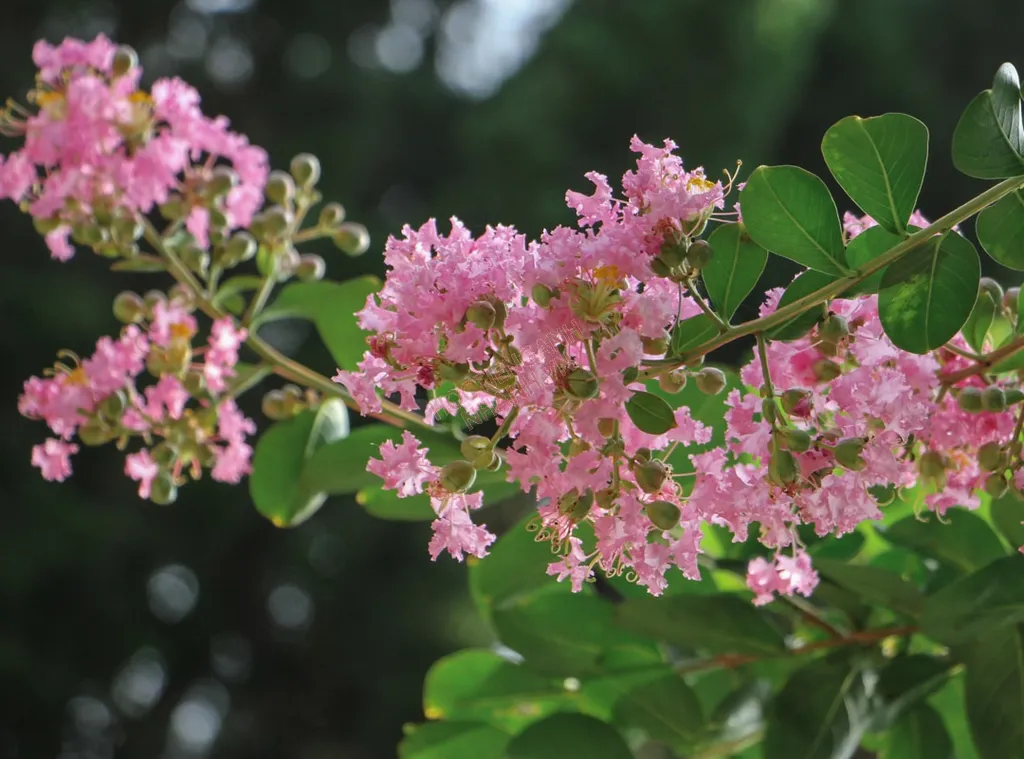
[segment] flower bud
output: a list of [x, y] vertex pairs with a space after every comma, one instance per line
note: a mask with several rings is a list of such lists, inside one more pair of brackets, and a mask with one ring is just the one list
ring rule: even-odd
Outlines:
[[610, 418], [602, 418], [598, 420], [598, 430], [601, 435], [607, 438], [615, 434], [617, 424], [617, 420]]
[[253, 220], [254, 231], [259, 226], [264, 233], [264, 237], [279, 238], [286, 234], [294, 222], [294, 214], [288, 209], [279, 205], [274, 205], [266, 209]]
[[85, 446], [97, 446], [105, 444], [117, 437], [116, 431], [105, 425], [97, 417], [89, 420], [78, 428], [77, 433], [78, 438]]
[[294, 202], [295, 194], [295, 183], [292, 177], [288, 173], [278, 170], [271, 171], [265, 186], [265, 193], [268, 200], [272, 203], [284, 206], [289, 206]]
[[345, 220], [346, 214], [345, 208], [339, 203], [335, 202], [331, 202], [324, 205], [319, 214], [318, 222], [318, 226], [325, 229], [332, 229], [338, 226]]
[[1018, 302], [1020, 291], [1020, 287], [1012, 287], [1007, 289], [1003, 300], [1003, 306], [1009, 314], [1016, 317], [1018, 314]]
[[866, 438], [858, 437], [856, 438], [847, 438], [839, 441], [833, 450], [834, 455], [837, 463], [844, 467], [853, 471], [861, 471], [867, 466], [866, 462], [863, 458], [862, 453], [867, 442]]
[[115, 317], [121, 322], [125, 324], [129, 324], [141, 322], [145, 318], [146, 312], [146, 306], [142, 298], [134, 292], [128, 291], [124, 291], [116, 296], [113, 303], [113, 312]]
[[482, 300], [474, 303], [468, 307], [465, 313], [465, 321], [474, 325], [486, 331], [490, 329], [494, 326], [496, 315], [495, 307], [487, 301]]
[[999, 304], [1003, 302], [1005, 295], [1002, 286], [995, 280], [989, 277], [981, 277], [979, 281], [979, 293], [989, 293], [995, 304]]
[[927, 480], [944, 485], [945, 481], [945, 473], [948, 463], [945, 457], [938, 452], [930, 450], [920, 456], [917, 461], [917, 468], [920, 475]]
[[654, 338], [649, 338], [643, 337], [642, 344], [644, 353], [648, 355], [662, 355], [666, 353], [669, 347], [669, 343], [668, 339], [664, 337]]
[[1008, 484], [1006, 479], [1002, 473], [994, 473], [986, 477], [983, 486], [985, 492], [994, 498], [998, 498], [1005, 494], [1008, 488]]
[[623, 384], [627, 386], [637, 381], [639, 376], [639, 370], [636, 366], [632, 366], [624, 370], [622, 374]]
[[[238, 185], [240, 180], [238, 173], [231, 166], [216, 166], [213, 171], [210, 179], [207, 185], [207, 191], [215, 198], [220, 197], [225, 195]], [[211, 214], [217, 209], [211, 209]]]
[[136, 52], [132, 47], [125, 45], [119, 45], [115, 52], [111, 64], [111, 71], [113, 79], [119, 78], [125, 75], [137, 67], [139, 62], [138, 56]]
[[97, 410], [100, 416], [104, 419], [110, 421], [115, 422], [120, 420], [127, 406], [127, 400], [123, 391], [118, 390], [112, 393], [101, 402]]
[[150, 495], [149, 500], [158, 505], [170, 505], [175, 502], [177, 495], [177, 487], [169, 473], [161, 472], [154, 479], [151, 484]]
[[179, 375], [183, 374], [190, 364], [192, 359], [192, 349], [189, 339], [172, 339], [165, 355], [165, 371], [172, 374]]
[[482, 453], [492, 451], [492, 444], [490, 439], [484, 436], [478, 435], [472, 435], [463, 440], [460, 447], [460, 451], [466, 460], [473, 461]]
[[489, 471], [494, 472], [499, 471], [504, 463], [504, 456], [500, 451], [496, 450], [491, 452], [491, 463], [485, 468]]
[[657, 258], [669, 269], [673, 269], [681, 265], [686, 257], [686, 252], [682, 245], [672, 242], [668, 242], [663, 245]]
[[657, 493], [662, 487], [668, 476], [668, 470], [664, 463], [656, 458], [633, 465], [632, 470], [638, 486], [645, 492], [650, 494]]
[[165, 441], [152, 448], [150, 452], [151, 458], [162, 468], [170, 468], [175, 462], [179, 456], [179, 452], [176, 447]]
[[687, 381], [687, 375], [682, 371], [676, 370], [671, 372], [660, 375], [658, 379], [659, 387], [666, 392], [674, 394], [680, 392], [685, 388]]
[[957, 402], [961, 409], [970, 413], [976, 413], [983, 410], [983, 396], [981, 388], [972, 386], [961, 388], [957, 396]]
[[458, 385], [462, 383], [470, 373], [470, 368], [469, 364], [461, 363], [455, 364], [443, 362], [438, 365], [438, 373], [442, 380], [453, 382]]
[[234, 234], [228, 241], [224, 249], [225, 265], [230, 267], [249, 260], [256, 254], [258, 245], [254, 237], [247, 232], [243, 231]]
[[769, 460], [768, 475], [769, 480], [775, 484], [781, 486], [786, 486], [793, 483], [798, 479], [799, 473], [799, 469], [797, 461], [791, 452], [784, 450], [775, 450], [772, 454]]
[[983, 410], [994, 412], [1000, 412], [1005, 410], [1007, 406], [1007, 401], [1005, 393], [1000, 387], [994, 386], [989, 386], [982, 391], [981, 397]]
[[551, 300], [557, 296], [557, 291], [539, 283], [534, 285], [531, 291], [531, 298], [536, 304], [542, 308], [547, 308]]
[[560, 514], [568, 518], [574, 522], [578, 522], [588, 515], [594, 502], [594, 495], [592, 491], [588, 490], [582, 495], [574, 488], [560, 497], [557, 502], [557, 508]]
[[193, 397], [198, 397], [206, 391], [206, 381], [204, 373], [198, 370], [190, 370], [185, 374], [183, 385], [186, 391]]
[[763, 398], [761, 405], [762, 420], [773, 426], [778, 422], [778, 408], [774, 398]]
[[440, 482], [442, 487], [449, 492], [454, 493], [466, 492], [474, 483], [476, 476], [476, 468], [469, 461], [459, 460], [445, 465], [440, 471]]
[[290, 171], [299, 187], [307, 190], [312, 188], [318, 183], [321, 173], [321, 166], [317, 157], [311, 154], [305, 153], [295, 156], [292, 160], [290, 166]]
[[705, 367], [698, 372], [695, 376], [695, 383], [698, 389], [703, 393], [709, 395], [716, 395], [724, 389], [727, 383], [725, 375], [721, 370], [713, 367]]
[[783, 410], [788, 414], [800, 416], [806, 415], [806, 413], [800, 413], [808, 403], [811, 397], [811, 392], [800, 388], [795, 388], [784, 391], [780, 397], [780, 402]]
[[303, 282], [310, 282], [317, 281], [323, 278], [326, 272], [326, 264], [324, 260], [321, 256], [314, 254], [302, 254], [299, 259], [299, 263], [295, 272], [297, 278]]
[[127, 245], [138, 240], [142, 237], [144, 229], [140, 220], [133, 214], [116, 217], [111, 226], [111, 232], [113, 241], [120, 245]]
[[644, 509], [647, 516], [655, 527], [662, 530], [670, 530], [678, 525], [681, 513], [678, 506], [668, 501], [660, 500], [645, 505]]
[[977, 457], [979, 466], [982, 470], [992, 472], [1005, 468], [1007, 464], [1007, 459], [1002, 444], [997, 442], [990, 442], [979, 447]]
[[208, 270], [210, 262], [210, 255], [205, 251], [193, 245], [186, 245], [180, 252], [180, 257], [182, 261], [190, 270], [199, 275], [204, 276]]
[[650, 448], [642, 447], [637, 449], [633, 457], [634, 462], [645, 462], [651, 460], [652, 456], [652, 452]]
[[829, 359], [822, 359], [815, 362], [812, 366], [812, 372], [817, 379], [821, 382], [828, 382], [838, 377], [842, 374], [842, 368], [838, 363]]
[[845, 318], [836, 314], [832, 314], [819, 326], [819, 334], [822, 340], [832, 343], [837, 343], [848, 336], [850, 333], [849, 324]]
[[566, 379], [566, 390], [568, 394], [574, 398], [581, 400], [587, 400], [597, 397], [599, 393], [599, 383], [596, 377], [588, 370], [579, 368], [569, 373]]
[[691, 244], [686, 253], [686, 261], [691, 268], [699, 270], [703, 268], [712, 260], [714, 253], [712, 246], [706, 240], [698, 239]]
[[269, 390], [263, 397], [262, 402], [262, 410], [264, 415], [269, 419], [273, 421], [280, 421], [290, 417], [286, 395], [280, 390]]
[[74, 242], [83, 245], [92, 247], [97, 245], [104, 241], [105, 237], [103, 231], [95, 222], [83, 222], [75, 223], [72, 227], [71, 236]]
[[361, 255], [367, 251], [370, 243], [370, 239], [368, 231], [364, 225], [352, 222], [345, 222], [338, 226], [333, 238], [335, 245], [346, 254], [353, 257]]
[[780, 431], [779, 436], [780, 443], [787, 449], [795, 453], [801, 453], [805, 452], [810, 448], [811, 440], [810, 434], [804, 430], [790, 427]]
[[661, 277], [670, 278], [672, 275], [671, 267], [666, 265], [659, 256], [654, 258], [650, 262], [651, 270], [656, 276]]

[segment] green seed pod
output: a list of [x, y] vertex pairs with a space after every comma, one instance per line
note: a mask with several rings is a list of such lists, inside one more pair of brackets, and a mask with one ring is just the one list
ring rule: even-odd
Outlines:
[[344, 208], [340, 203], [334, 202], [329, 202], [321, 209], [318, 220], [318, 226], [325, 229], [332, 229], [338, 226], [345, 220], [346, 212]]
[[686, 253], [686, 261], [691, 268], [699, 270], [703, 268], [712, 260], [714, 253], [712, 246], [706, 240], [698, 239], [691, 244]]
[[460, 448], [461, 453], [466, 460], [473, 461], [483, 453], [489, 453], [493, 448], [491, 440], [485, 436], [477, 435], [471, 435], [462, 441]]
[[994, 498], [998, 498], [1005, 494], [1008, 488], [1008, 483], [1002, 473], [994, 473], [986, 477], [983, 486], [985, 492]]
[[622, 372], [623, 383], [627, 386], [637, 381], [639, 376], [639, 369], [633, 365]]
[[228, 241], [224, 249], [225, 259], [225, 264], [230, 267], [249, 260], [255, 256], [258, 248], [258, 244], [253, 236], [247, 232], [242, 231], [234, 234]]
[[119, 78], [130, 72], [138, 66], [139, 61], [138, 56], [135, 50], [129, 46], [125, 45], [120, 45], [115, 52], [111, 65], [112, 78]]
[[444, 380], [459, 384], [469, 376], [470, 372], [470, 368], [469, 364], [463, 363], [456, 364], [444, 363], [440, 363], [438, 367], [439, 376]]
[[103, 231], [98, 225], [92, 222], [83, 222], [72, 225], [71, 236], [74, 242], [85, 246], [94, 247], [105, 241], [105, 237]]
[[819, 326], [819, 334], [821, 338], [827, 342], [836, 343], [849, 336], [850, 332], [849, 325], [845, 318], [836, 314], [832, 314]]
[[783, 392], [780, 398], [782, 408], [787, 414], [791, 414], [802, 404], [808, 402], [811, 396], [810, 391], [798, 388], [793, 388]]
[[698, 372], [695, 376], [695, 383], [698, 389], [703, 393], [709, 395], [717, 395], [726, 387], [727, 381], [724, 373], [719, 369], [712, 367], [705, 367]]
[[1016, 388], [1007, 388], [1005, 391], [1005, 397], [1007, 406], [1011, 406], [1024, 401], [1024, 392]]
[[989, 277], [981, 277], [979, 281], [979, 294], [987, 292], [992, 298], [995, 305], [1004, 302], [1005, 294], [1001, 285], [995, 280]]
[[617, 424], [617, 420], [610, 418], [602, 418], [598, 420], [598, 430], [601, 435], [607, 438], [615, 434]]
[[146, 317], [146, 306], [142, 298], [136, 293], [129, 291], [124, 291], [116, 296], [113, 303], [113, 312], [117, 320], [125, 324], [139, 323]]
[[684, 371], [676, 370], [665, 374], [661, 374], [658, 378], [659, 387], [666, 392], [674, 394], [680, 392], [685, 388], [687, 381], [687, 376]]
[[978, 463], [981, 469], [985, 471], [992, 472], [1003, 469], [1008, 465], [1006, 453], [1001, 443], [995, 442], [990, 442], [981, 446], [978, 450]]
[[269, 207], [260, 214], [260, 222], [265, 232], [265, 236], [276, 239], [283, 237], [289, 230], [294, 223], [295, 219], [294, 214], [291, 210], [279, 205], [275, 205]]
[[89, 420], [78, 428], [77, 433], [78, 438], [85, 446], [99, 446], [111, 441], [117, 436], [117, 433], [109, 427], [103, 424], [101, 420], [97, 418], [89, 419]]
[[571, 508], [563, 512], [572, 522], [576, 523], [586, 518], [589, 514], [595, 500], [592, 490], [588, 490], [573, 501]]
[[1009, 314], [1015, 317], [1018, 315], [1018, 302], [1020, 291], [1020, 287], [1012, 287], [1007, 289], [1002, 302], [1003, 306]]
[[465, 321], [476, 326], [486, 331], [490, 329], [494, 326], [496, 315], [495, 307], [487, 301], [482, 300], [474, 303], [468, 307], [465, 313]]
[[174, 503], [177, 497], [177, 487], [169, 473], [164, 472], [160, 472], [153, 481], [151, 485], [150, 496], [149, 500], [158, 505], [170, 505]]
[[158, 464], [161, 468], [170, 468], [178, 457], [178, 450], [166, 441], [160, 443], [151, 449], [151, 456], [154, 462]]
[[353, 222], [345, 222], [338, 226], [333, 238], [335, 245], [343, 252], [352, 257], [360, 256], [368, 250], [370, 243], [369, 233], [364, 225]]
[[504, 457], [502, 453], [496, 450], [492, 452], [492, 459], [490, 463], [486, 468], [489, 471], [494, 472], [499, 471], [504, 463]]
[[189, 370], [185, 375], [183, 382], [183, 386], [192, 397], [197, 397], [206, 391], [206, 382], [204, 372], [196, 370]]
[[842, 374], [842, 367], [837, 363], [829, 359], [822, 359], [815, 362], [812, 366], [812, 371], [816, 378], [821, 382], [829, 382]]
[[288, 402], [284, 393], [280, 390], [269, 390], [263, 397], [262, 402], [262, 410], [264, 415], [269, 419], [273, 421], [280, 421], [289, 418], [289, 413]]
[[982, 391], [982, 408], [987, 411], [994, 412], [1000, 412], [1005, 410], [1007, 405], [1007, 401], [1005, 393], [1002, 389], [996, 386], [989, 386]]
[[671, 268], [664, 263], [659, 256], [654, 258], [650, 261], [651, 270], [657, 277], [671, 278], [672, 274]]
[[833, 451], [837, 463], [844, 467], [853, 471], [862, 471], [867, 465], [862, 456], [863, 450], [867, 442], [865, 438], [846, 438], [838, 442]]
[[668, 470], [664, 463], [657, 459], [650, 459], [650, 460], [636, 464], [632, 468], [637, 484], [644, 492], [652, 494], [659, 492], [668, 476]]
[[581, 400], [587, 400], [597, 397], [599, 393], [599, 383], [597, 379], [590, 371], [580, 368], [570, 372], [566, 379], [566, 389], [568, 394], [572, 397]]
[[647, 516], [656, 528], [667, 531], [672, 529], [678, 525], [681, 513], [678, 506], [668, 501], [660, 500], [645, 505], [644, 509]]
[[302, 254], [299, 258], [299, 262], [295, 272], [297, 278], [303, 282], [310, 282], [322, 280], [326, 272], [326, 263], [321, 256], [314, 254]]
[[442, 487], [449, 492], [454, 493], [466, 492], [474, 484], [476, 477], [476, 469], [469, 461], [459, 460], [445, 465], [441, 470], [439, 479]]
[[785, 428], [779, 432], [779, 439], [782, 445], [787, 449], [795, 453], [803, 453], [810, 449], [811, 441], [811, 436], [807, 431], [796, 428]]
[[292, 159], [290, 166], [290, 171], [296, 182], [299, 186], [306, 190], [311, 189], [318, 183], [321, 175], [321, 166], [317, 157], [308, 153], [304, 153], [296, 156]]
[[272, 203], [284, 206], [290, 206], [294, 203], [296, 186], [292, 176], [285, 172], [277, 170], [271, 171], [265, 186], [265, 193], [268, 200]]
[[762, 419], [767, 423], [773, 426], [778, 422], [778, 408], [774, 398], [763, 398], [761, 405], [761, 411]]
[[534, 285], [531, 291], [531, 298], [536, 304], [542, 308], [547, 308], [552, 300], [557, 295], [557, 291], [539, 283]]
[[669, 269], [673, 269], [681, 265], [686, 257], [686, 250], [678, 243], [670, 242], [663, 245], [657, 258]]
[[961, 409], [970, 413], [976, 413], [983, 410], [983, 394], [981, 388], [971, 386], [962, 388], [957, 395], [957, 402]]
[[944, 482], [947, 465], [948, 462], [944, 456], [938, 452], [929, 450], [920, 456], [917, 461], [917, 468], [920, 475], [926, 478], [933, 480], [941, 479]]
[[618, 495], [618, 491], [612, 487], [609, 487], [599, 490], [595, 494], [595, 502], [597, 506], [603, 509], [609, 509], [613, 506]]
[[[218, 166], [213, 170], [212, 175], [207, 185], [207, 190], [214, 198], [226, 195], [230, 191], [239, 184], [240, 179], [237, 172], [232, 168], [228, 166]], [[211, 218], [216, 210], [211, 208]], [[220, 225], [224, 224], [226, 220], [221, 220]]]
[[116, 422], [120, 420], [127, 406], [127, 400], [123, 391], [118, 390], [108, 396], [102, 401], [97, 410], [100, 416], [104, 419], [112, 422]]
[[177, 194], [171, 194], [159, 207], [159, 211], [164, 218], [169, 221], [175, 221], [183, 218], [189, 210], [183, 198]]
[[559, 497], [556, 502], [556, 507], [559, 513], [563, 515], [567, 515], [575, 509], [580, 499], [580, 495], [578, 490], [573, 488]]
[[796, 459], [791, 452], [784, 450], [775, 450], [769, 459], [768, 476], [769, 480], [778, 486], [786, 486], [795, 482], [799, 476], [799, 467]]
[[665, 354], [669, 347], [669, 343], [668, 339], [664, 337], [658, 338], [642, 338], [643, 350], [645, 354], [658, 356]]
[[180, 376], [184, 374], [192, 360], [192, 348], [189, 339], [172, 339], [165, 356], [166, 366], [166, 371], [172, 374]]
[[205, 276], [208, 270], [211, 259], [209, 254], [205, 251], [193, 245], [189, 245], [180, 250], [180, 257], [183, 263], [193, 272], [202, 276]]

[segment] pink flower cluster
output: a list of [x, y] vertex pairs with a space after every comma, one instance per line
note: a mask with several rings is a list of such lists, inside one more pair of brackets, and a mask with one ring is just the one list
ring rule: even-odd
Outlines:
[[[89, 446], [116, 440], [122, 449], [137, 437], [148, 446], [127, 456], [125, 473], [139, 483], [139, 496], [150, 499], [155, 479], [163, 476], [168, 487], [181, 485], [186, 467], [194, 480], [208, 467], [213, 480], [235, 484], [250, 471], [251, 449], [245, 439], [256, 431], [255, 425], [240, 412], [230, 392], [228, 380], [235, 375], [239, 347], [247, 334], [227, 318], [214, 322], [207, 344], [192, 350], [192, 340], [198, 326], [188, 309], [176, 301], [157, 300], [146, 319], [126, 327], [118, 338], [101, 337], [93, 355], [69, 365], [59, 362], [48, 376], [28, 379], [18, 409], [24, 416], [45, 421], [54, 436], [32, 449], [32, 462], [47, 480], [62, 481], [71, 474], [70, 456], [80, 450], [75, 438]], [[142, 388], [139, 383], [147, 371], [155, 381]]]
[[[138, 88], [141, 69], [130, 60], [121, 62], [117, 55], [129, 56], [102, 35], [88, 44], [69, 38], [56, 47], [40, 40], [32, 53], [40, 72], [30, 98], [39, 108], [35, 113], [12, 105], [0, 117], [0, 129], [25, 138], [23, 147], [0, 159], [0, 197], [26, 204], [29, 211], [47, 230], [46, 241], [54, 258], [65, 261], [74, 253], [69, 237], [74, 229], [96, 225], [98, 217], [116, 215], [118, 211], [147, 213], [174, 195], [182, 197], [188, 228], [199, 247], [206, 248], [211, 212], [221, 215], [225, 230], [247, 226], [261, 203], [268, 170], [266, 151], [249, 144], [246, 138], [229, 130], [226, 118], [208, 118], [201, 113], [197, 91], [179, 79], [157, 79], [150, 94]], [[229, 189], [213, 201], [202, 193], [218, 161], [229, 161], [234, 171]]]

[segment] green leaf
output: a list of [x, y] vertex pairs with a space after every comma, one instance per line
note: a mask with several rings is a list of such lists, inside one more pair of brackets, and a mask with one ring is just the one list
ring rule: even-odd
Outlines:
[[863, 675], [854, 665], [842, 658], [816, 660], [804, 666], [793, 674], [771, 705], [763, 749], [765, 759], [849, 759], [857, 750], [861, 736], [866, 728], [867, 698]]
[[[320, 447], [307, 462], [302, 474], [302, 483], [309, 489], [333, 495], [356, 493], [362, 489], [381, 484], [381, 478], [365, 469], [370, 459], [379, 458], [379, 446], [388, 440], [399, 445], [403, 437], [402, 431], [387, 425], [374, 423], [357, 428], [346, 437]], [[432, 463], [439, 463], [430, 455]], [[449, 462], [441, 460], [440, 465]], [[449, 446], [454, 448], [454, 442]]]
[[864, 601], [871, 604], [876, 604], [913, 617], [921, 613], [923, 600], [919, 590], [913, 585], [894, 573], [872, 566], [860, 565], [825, 559], [815, 559], [815, 566], [821, 577], [855, 594]]
[[511, 738], [509, 734], [497, 728], [479, 722], [459, 721], [443, 721], [417, 725], [409, 729], [398, 750], [399, 759], [507, 759], [506, 748]]
[[879, 755], [879, 759], [955, 759], [952, 741], [941, 717], [931, 706], [921, 705], [901, 718], [887, 735], [885, 745]]
[[890, 233], [902, 234], [911, 215], [915, 209], [927, 165], [929, 136], [927, 127], [917, 119], [905, 114], [892, 113], [867, 119], [856, 116], [847, 117], [834, 125], [825, 133], [822, 144], [822, 154], [833, 176], [855, 203]]
[[[1024, 351], [1017, 351], [1006, 358], [996, 363], [991, 369], [991, 373], [997, 374], [1015, 371], [1024, 368]], [[1018, 335], [1024, 334], [1019, 326], [1017, 335], [1009, 334], [996, 347], [1001, 348], [1015, 340]], [[1024, 318], [1020, 321], [1024, 322]]]
[[284, 318], [300, 318], [312, 321], [333, 358], [342, 369], [353, 370], [365, 354], [367, 333], [358, 326], [355, 313], [364, 307], [368, 296], [379, 289], [380, 281], [374, 276], [365, 276], [340, 283], [325, 281], [293, 283], [285, 286], [275, 301], [258, 318], [257, 325]]
[[922, 632], [946, 645], [969, 641], [997, 628], [1024, 622], [1024, 555], [1016, 554], [999, 559], [980, 570], [947, 585], [926, 599], [921, 620]]
[[304, 411], [291, 419], [275, 423], [262, 436], [256, 446], [249, 483], [249, 489], [257, 510], [279, 527], [298, 525], [314, 514], [326, 499], [327, 493], [303, 487], [302, 474], [306, 464], [319, 448], [326, 444], [345, 437], [349, 430], [347, 409], [339, 399], [330, 399], [323, 402], [317, 411]]
[[980, 275], [980, 261], [973, 245], [958, 233], [951, 232], [928, 241], [885, 269], [878, 301], [879, 316], [886, 334], [897, 346], [911, 353], [924, 354], [945, 344], [961, 329], [973, 309], [978, 295]]
[[872, 722], [871, 731], [889, 729], [894, 722], [944, 686], [951, 676], [954, 662], [923, 654], [901, 655], [890, 661], [880, 673], [873, 697]]
[[626, 411], [630, 419], [637, 428], [643, 432], [653, 435], [661, 435], [676, 427], [677, 425], [672, 407], [662, 398], [649, 392], [640, 391], [635, 393], [625, 404]]
[[994, 204], [981, 211], [976, 222], [976, 232], [979, 242], [985, 251], [997, 262], [1009, 268], [1020, 271], [1024, 269], [1024, 192], [1019, 190], [1002, 198]]
[[842, 230], [835, 203], [822, 180], [813, 174], [795, 166], [761, 167], [752, 172], [741, 194], [740, 202], [744, 224], [751, 238], [764, 248], [812, 269], [838, 276], [848, 273], [844, 256]]
[[[850, 266], [859, 269], [865, 266], [901, 242], [901, 238], [889, 232], [881, 226], [875, 226], [865, 230], [852, 239], [847, 246], [846, 255]], [[862, 294], [875, 294], [881, 286], [884, 270], [880, 270], [846, 292], [845, 295]]]
[[430, 719], [481, 721], [512, 733], [518, 732], [531, 722], [567, 707], [572, 708], [577, 694], [565, 689], [564, 685], [536, 674], [487, 650], [464, 650], [440, 659], [427, 673], [424, 688], [424, 714]]
[[983, 92], [973, 99], [964, 112], [955, 129], [952, 142], [953, 163], [959, 171], [969, 176], [982, 179], [1000, 179], [1024, 174], [1024, 129], [1022, 125], [1020, 101], [1021, 93], [1017, 72], [1011, 64], [1005, 63], [998, 69], [992, 89]]
[[947, 525], [933, 517], [925, 521], [912, 516], [895, 523], [881, 533], [889, 542], [912, 549], [933, 558], [948, 562], [967, 572], [974, 571], [1007, 554], [998, 537], [983, 519], [964, 509], [951, 509], [946, 515]]
[[[378, 518], [396, 521], [426, 521], [435, 519], [436, 515], [426, 494], [401, 498], [396, 491], [383, 489], [378, 478], [376, 483], [363, 488], [356, 494], [355, 500], [368, 513]], [[477, 475], [473, 490], [483, 491], [483, 505], [495, 504], [521, 492], [519, 484], [505, 482], [506, 472], [501, 471], [497, 472], [481, 471]]]
[[965, 674], [962, 670], [947, 681], [946, 685], [928, 699], [928, 704], [939, 712], [943, 719], [953, 741], [956, 759], [980, 759], [971, 736], [971, 732], [964, 706], [965, 699], [964, 688]]
[[259, 289], [263, 282], [263, 278], [256, 275], [237, 275], [226, 280], [218, 286], [212, 301], [216, 305], [221, 305], [228, 299], [246, 292]]
[[[779, 309], [816, 292], [826, 286], [835, 282], [838, 278], [834, 276], [811, 270], [806, 270], [798, 275], [786, 289], [778, 304]], [[786, 341], [799, 339], [808, 333], [823, 316], [822, 309], [816, 306], [780, 325], [769, 333], [770, 339]]]
[[690, 350], [697, 347], [721, 333], [712, 318], [703, 313], [679, 322], [674, 326], [671, 337], [671, 349], [672, 355], [681, 355]]
[[991, 294], [986, 290], [981, 290], [973, 310], [961, 331], [968, 344], [975, 352], [980, 353], [984, 352], [987, 337], [997, 312], [998, 308]]
[[988, 631], [968, 645], [956, 649], [955, 653], [966, 666], [965, 681], [965, 699], [967, 715], [975, 745], [982, 759], [1021, 759], [1024, 755], [1024, 626], [1017, 624]]
[[650, 739], [662, 742], [670, 747], [681, 750], [695, 743], [701, 735], [704, 725], [700, 702], [692, 689], [677, 675], [670, 674], [634, 687], [624, 693], [615, 704], [613, 720], [615, 724], [626, 728], [642, 730]]
[[111, 265], [111, 270], [121, 272], [149, 273], [166, 272], [166, 265], [160, 257], [141, 254], [128, 259], [119, 260]]
[[740, 741], [763, 730], [766, 710], [774, 694], [774, 688], [769, 680], [761, 678], [745, 682], [718, 702], [711, 715], [709, 727], [716, 735], [716, 742], [730, 742]]
[[768, 252], [752, 240], [746, 233], [743, 224], [722, 224], [709, 235], [708, 241], [714, 250], [714, 255], [700, 272], [710, 298], [720, 316], [727, 321], [733, 316], [743, 301], [755, 287], [766, 265]]
[[628, 600], [618, 605], [615, 611], [615, 622], [622, 629], [688, 650], [699, 650], [714, 654], [720, 653], [757, 655], [774, 654], [786, 651], [785, 642], [780, 632], [767, 621], [766, 615], [740, 596], [733, 594], [710, 594], [706, 595], [681, 595], [662, 598], [644, 598]]
[[606, 723], [591, 717], [577, 714], [556, 714], [532, 725], [510, 742], [504, 759], [566, 759], [570, 757], [582, 759], [633, 759], [633, 754], [619, 733]]
[[991, 509], [991, 515], [994, 523], [1013, 548], [1019, 548], [1024, 545], [1024, 504], [1018, 496], [1010, 492], [1000, 498], [992, 500]]

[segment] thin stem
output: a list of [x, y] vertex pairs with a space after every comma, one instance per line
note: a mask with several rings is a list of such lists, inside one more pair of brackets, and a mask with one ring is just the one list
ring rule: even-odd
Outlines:
[[520, 410], [518, 406], [514, 406], [505, 417], [501, 425], [492, 438], [492, 445], [498, 443], [507, 433], [518, 415]]
[[767, 394], [767, 398], [774, 398], [774, 391], [769, 369], [767, 355], [767, 341], [762, 333], [757, 333], [757, 346], [759, 358], [761, 365], [764, 384]]
[[244, 326], [249, 327], [253, 321], [262, 311], [275, 285], [277, 265], [275, 260], [271, 265], [271, 271], [263, 278], [258, 291], [249, 305], [243, 317], [241, 322]]
[[966, 378], [984, 373], [1000, 362], [1014, 355], [1024, 349], [1024, 336], [1019, 336], [1003, 347], [977, 357], [975, 366], [941, 376], [941, 382], [945, 385], [953, 385]]
[[584, 343], [589, 364], [590, 364], [590, 369], [595, 378], [599, 378], [596, 357], [593, 347], [593, 340], [585, 340]]
[[780, 596], [780, 600], [797, 610], [806, 622], [823, 630], [833, 639], [840, 639], [846, 637], [847, 633], [845, 633], [834, 626], [822, 617], [814, 606], [801, 598], [794, 596]]
[[[345, 389], [325, 376], [283, 355], [256, 335], [250, 332], [245, 343], [267, 364], [272, 367], [273, 372], [284, 379], [315, 389], [329, 396], [340, 398], [350, 408], [359, 412], [359, 406]], [[213, 319], [223, 318], [228, 315], [215, 305], [205, 296], [201, 284], [175, 255], [165, 247], [159, 234], [149, 221], [143, 218], [145, 238], [160, 254], [167, 264], [169, 273], [192, 293], [199, 308]], [[430, 430], [435, 429], [418, 415], [405, 410], [386, 400], [381, 400], [382, 411], [365, 414], [388, 424], [401, 428], [411, 425]]]
[[695, 300], [704, 313], [714, 322], [719, 331], [725, 334], [729, 332], [731, 328], [710, 306], [693, 285], [690, 281], [686, 281], [685, 286], [688, 295]]

